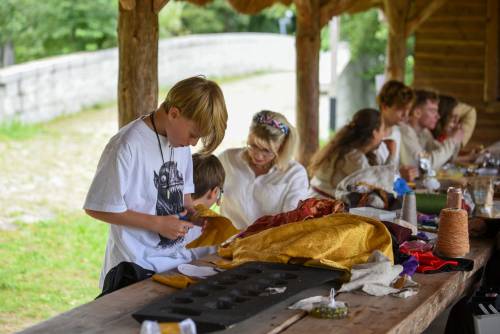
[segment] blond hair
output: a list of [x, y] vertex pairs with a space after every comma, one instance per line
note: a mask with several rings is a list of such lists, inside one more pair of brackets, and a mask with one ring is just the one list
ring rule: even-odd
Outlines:
[[198, 127], [200, 132], [200, 136], [203, 146], [200, 153], [209, 154], [214, 151], [224, 138], [228, 117], [224, 97], [221, 89], [216, 83], [201, 76], [195, 76], [180, 81], [173, 86], [168, 93], [166, 98], [162, 105], [167, 112], [173, 107], [178, 108], [182, 116], [193, 121]]
[[262, 110], [254, 115], [250, 128], [249, 137], [253, 138], [258, 146], [267, 148], [276, 155], [274, 163], [278, 169], [283, 171], [287, 169], [290, 161], [292, 160], [297, 148], [298, 140], [297, 130], [289, 122], [284, 115], [276, 112], [266, 110]]

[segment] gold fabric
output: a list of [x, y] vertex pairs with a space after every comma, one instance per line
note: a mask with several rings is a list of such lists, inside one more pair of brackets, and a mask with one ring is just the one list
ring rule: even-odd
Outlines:
[[345, 213], [338, 213], [314, 219], [284, 225], [266, 230], [242, 239], [236, 239], [225, 247], [219, 247], [219, 255], [231, 261], [222, 261], [217, 265], [226, 268], [233, 267], [249, 261], [257, 261], [287, 263], [302, 263], [307, 266], [326, 267], [346, 270], [350, 270], [353, 265], [365, 263], [374, 250], [379, 250], [393, 262], [393, 257], [391, 236], [384, 224], [377, 220]]
[[206, 225], [201, 235], [196, 239], [186, 245], [186, 248], [192, 248], [219, 245], [230, 237], [239, 232], [232, 224], [230, 220], [222, 216], [202, 205], [197, 205], [195, 208], [197, 212], [196, 216], [207, 221]]
[[157, 282], [174, 288], [181, 289], [185, 288], [191, 284], [193, 284], [197, 282], [197, 281], [187, 276], [180, 274], [174, 273], [170, 273], [168, 274], [154, 274], [152, 277], [153, 280]]

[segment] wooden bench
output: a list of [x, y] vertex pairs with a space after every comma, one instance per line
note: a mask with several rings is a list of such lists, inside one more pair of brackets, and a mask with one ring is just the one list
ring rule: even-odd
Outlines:
[[[471, 243], [471, 251], [466, 257], [474, 260], [474, 269], [470, 272], [454, 272], [424, 275], [416, 273], [414, 280], [421, 284], [418, 295], [405, 299], [391, 297], [374, 297], [360, 294], [348, 293], [339, 294], [337, 298], [350, 303], [350, 314], [347, 319], [337, 320], [319, 319], [307, 316], [305, 312], [286, 309], [292, 302], [309, 296], [320, 295], [328, 295], [330, 286], [323, 286], [303, 291], [290, 300], [277, 304], [223, 332], [240, 334], [251, 333], [324, 333], [329, 332], [355, 334], [372, 333], [418, 333], [423, 331], [441, 312], [455, 301], [477, 280], [480, 268], [484, 266], [492, 254], [494, 243], [492, 239], [473, 239]], [[145, 280], [88, 303], [29, 328], [20, 333], [118, 333], [122, 334], [139, 333], [140, 324], [130, 316], [135, 311], [152, 302], [160, 299], [177, 290], [149, 280]]]

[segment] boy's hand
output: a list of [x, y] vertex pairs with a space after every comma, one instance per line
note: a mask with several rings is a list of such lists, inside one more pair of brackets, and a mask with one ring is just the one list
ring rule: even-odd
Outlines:
[[168, 216], [156, 216], [156, 223], [155, 221], [156, 230], [155, 231], [164, 237], [174, 240], [178, 238], [186, 235], [190, 228], [194, 226], [189, 222], [180, 220], [178, 215], [170, 215]]

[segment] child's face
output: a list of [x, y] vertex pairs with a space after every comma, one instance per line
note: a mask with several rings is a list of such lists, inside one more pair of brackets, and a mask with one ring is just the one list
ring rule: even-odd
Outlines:
[[208, 208], [212, 207], [216, 203], [219, 207], [221, 204], [223, 191], [222, 187], [216, 187], [212, 189], [207, 191], [201, 198], [196, 199], [193, 201], [195, 205], [200, 204], [202, 204]]
[[198, 127], [194, 121], [188, 119], [181, 115], [178, 109], [173, 106], [168, 113], [168, 120], [169, 120], [167, 129], [168, 139], [172, 146], [176, 147], [189, 146], [196, 146], [198, 141], [201, 136]]
[[386, 106], [382, 106], [382, 113], [388, 127], [390, 127], [399, 123], [405, 120], [406, 119], [410, 109], [410, 104], [407, 105], [402, 107], [399, 107], [395, 105], [390, 107]]

